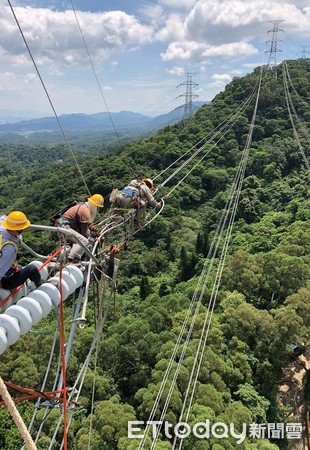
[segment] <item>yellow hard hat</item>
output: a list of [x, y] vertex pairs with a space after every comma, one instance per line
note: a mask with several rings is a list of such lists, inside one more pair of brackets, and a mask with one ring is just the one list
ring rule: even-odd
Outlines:
[[100, 208], [104, 206], [104, 197], [100, 194], [95, 194], [88, 198], [88, 200], [89, 202], [94, 205]]
[[2, 225], [5, 229], [13, 231], [17, 231], [25, 229], [29, 227], [30, 226], [30, 222], [27, 218], [27, 217], [23, 212], [19, 211], [12, 211], [7, 217], [7, 218], [2, 221]]
[[144, 182], [152, 191], [154, 188], [154, 187], [152, 179], [148, 178], [144, 178], [140, 181]]

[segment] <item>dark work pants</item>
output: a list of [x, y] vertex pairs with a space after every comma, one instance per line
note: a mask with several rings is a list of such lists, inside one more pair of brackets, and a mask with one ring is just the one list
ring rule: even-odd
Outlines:
[[1, 280], [3, 290], [4, 289], [12, 290], [13, 289], [24, 283], [28, 278], [32, 281], [37, 285], [38, 285], [41, 279], [40, 273], [38, 269], [33, 265], [29, 265], [16, 272], [12, 275], [8, 277], [3, 277]]

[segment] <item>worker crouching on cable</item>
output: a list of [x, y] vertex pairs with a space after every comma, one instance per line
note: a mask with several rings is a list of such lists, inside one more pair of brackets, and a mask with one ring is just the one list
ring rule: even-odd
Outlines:
[[121, 190], [115, 189], [112, 192], [110, 196], [111, 206], [112, 210], [115, 208], [134, 208], [137, 210], [135, 218], [135, 222], [139, 225], [143, 225], [145, 218], [145, 214], [147, 205], [149, 204], [156, 209], [159, 209], [161, 207], [161, 203], [156, 201], [152, 194], [152, 190], [154, 189], [153, 181], [149, 178], [143, 178], [130, 181], [130, 182], [126, 187]]
[[[71, 234], [77, 237], [83, 245], [87, 246], [91, 230], [94, 226], [93, 222], [98, 212], [98, 208], [102, 208], [104, 205], [104, 197], [100, 194], [95, 194], [89, 197], [87, 202], [76, 204], [63, 213], [61, 226], [65, 228], [70, 228]], [[84, 253], [84, 249], [74, 241], [68, 256], [68, 261], [79, 263]], [[71, 236], [66, 236], [69, 241]]]
[[23, 268], [19, 269], [16, 262], [18, 247], [22, 239], [21, 232], [30, 226], [30, 222], [22, 211], [13, 211], [7, 216], [0, 216], [0, 288], [11, 290], [24, 283], [28, 278], [35, 283], [36, 287], [40, 284], [41, 278], [39, 270], [33, 265], [29, 265]]

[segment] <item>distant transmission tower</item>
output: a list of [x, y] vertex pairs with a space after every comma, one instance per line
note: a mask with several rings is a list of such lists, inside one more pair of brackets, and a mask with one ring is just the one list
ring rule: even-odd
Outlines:
[[310, 47], [310, 45], [304, 45], [299, 47], [303, 48], [302, 49], [302, 51], [298, 52], [298, 54], [300, 53], [303, 55], [301, 56], [303, 59], [307, 57], [305, 56], [308, 54], [310, 54], [310, 51], [307, 51], [307, 48]]
[[184, 94], [179, 95], [177, 98], [181, 97], [185, 97], [184, 109], [183, 118], [191, 118], [193, 114], [195, 107], [193, 104], [193, 99], [198, 98], [199, 98], [199, 96], [192, 93], [193, 88], [194, 88], [200, 85], [199, 84], [192, 81], [192, 77], [195, 73], [188, 73], [190, 72], [186, 73], [187, 79], [187, 81], [177, 86], [178, 87], [182, 86], [186, 86], [186, 93]]
[[272, 21], [270, 22], [274, 24], [272, 29], [268, 31], [268, 33], [272, 33], [272, 37], [271, 40], [266, 41], [266, 43], [271, 43], [270, 50], [265, 51], [265, 53], [269, 53], [269, 56], [267, 65], [267, 69], [274, 71], [276, 78], [277, 76], [277, 54], [278, 52], [282, 52], [282, 50], [278, 49], [278, 42], [282, 42], [283, 41], [278, 39], [278, 33], [280, 32], [284, 32], [284, 30], [279, 28], [279, 24], [285, 20], [275, 20], [277, 21]]

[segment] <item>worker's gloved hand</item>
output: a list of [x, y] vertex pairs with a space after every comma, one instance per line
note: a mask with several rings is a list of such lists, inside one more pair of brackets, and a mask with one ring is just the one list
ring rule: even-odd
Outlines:
[[155, 207], [156, 210], [159, 210], [161, 208], [162, 204], [163, 203], [157, 203]]

